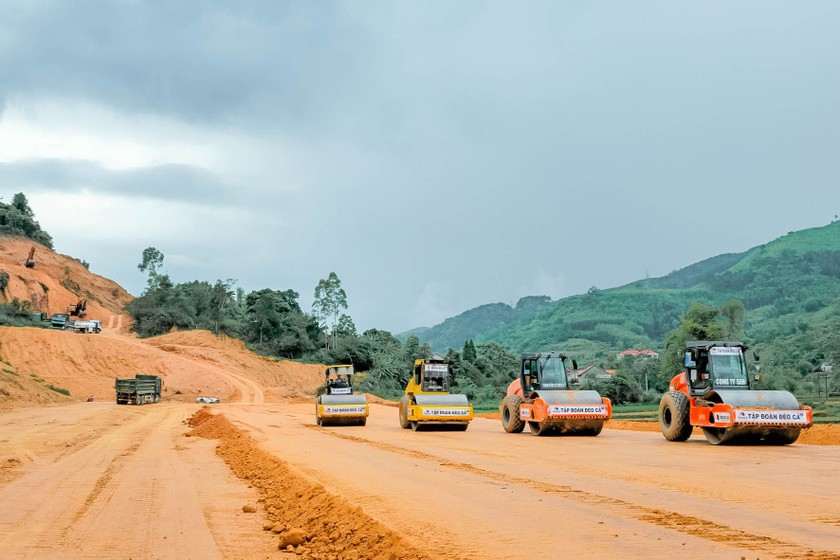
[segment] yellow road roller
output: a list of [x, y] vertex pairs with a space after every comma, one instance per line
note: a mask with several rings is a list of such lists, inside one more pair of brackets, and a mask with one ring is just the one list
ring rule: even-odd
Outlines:
[[354, 425], [365, 426], [369, 413], [369, 406], [365, 395], [353, 392], [352, 378], [355, 373], [353, 365], [330, 365], [325, 368], [325, 384], [322, 393], [317, 396], [316, 403], [316, 421], [319, 426], [338, 425]]
[[417, 431], [428, 428], [450, 429], [454, 431], [465, 431], [473, 417], [473, 408], [465, 395], [450, 393], [450, 385], [453, 377], [451, 364], [438, 354], [430, 358], [415, 360], [413, 372], [399, 405], [399, 421], [402, 428]]

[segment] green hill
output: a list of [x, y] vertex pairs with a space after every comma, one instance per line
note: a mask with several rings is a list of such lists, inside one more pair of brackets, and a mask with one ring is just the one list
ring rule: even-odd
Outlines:
[[[778, 341], [799, 340], [798, 334], [814, 330], [826, 331], [831, 322], [840, 317], [840, 221], [829, 225], [791, 233], [745, 252], [720, 255], [694, 264], [660, 278], [640, 280], [617, 288], [597, 290], [551, 302], [544, 298], [541, 305], [512, 308], [504, 304], [489, 304], [474, 308], [433, 327], [416, 332], [421, 342], [427, 342], [437, 351], [463, 347], [464, 341], [495, 342], [510, 350], [563, 349], [574, 352], [585, 361], [606, 363], [619, 351], [629, 348], [662, 348], [665, 334], [678, 324], [680, 315], [694, 302], [716, 306], [733, 299], [742, 300], [746, 309], [745, 335], [767, 347]], [[812, 362], [830, 353], [830, 349], [818, 350], [803, 359]], [[787, 356], [787, 362], [800, 360], [800, 356]]]

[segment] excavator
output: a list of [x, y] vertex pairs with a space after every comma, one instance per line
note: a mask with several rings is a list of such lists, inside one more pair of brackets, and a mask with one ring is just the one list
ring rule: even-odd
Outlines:
[[336, 425], [356, 425], [365, 426], [369, 413], [369, 408], [365, 394], [354, 394], [351, 380], [354, 373], [354, 365], [330, 365], [325, 368], [325, 381], [323, 393], [318, 395], [316, 399], [316, 423], [321, 426]]
[[[538, 436], [555, 435], [570, 435], [597, 436], [602, 430], [604, 423], [611, 418], [612, 410], [610, 398], [602, 397], [596, 390], [582, 390], [574, 387], [578, 382], [576, 377], [567, 375], [566, 364], [567, 356], [557, 352], [523, 353], [521, 359], [520, 376], [510, 383], [505, 396], [500, 404], [500, 412], [503, 429], [508, 433], [522, 433], [526, 423], [531, 433]], [[578, 367], [573, 359], [573, 368]]]
[[664, 437], [670, 441], [687, 441], [694, 426], [701, 427], [708, 442], [715, 445], [739, 443], [749, 444], [787, 445], [796, 442], [802, 429], [808, 429], [814, 422], [811, 407], [799, 404], [795, 396], [787, 391], [754, 389], [750, 383], [744, 353], [748, 346], [736, 341], [687, 341], [684, 348], [684, 364], [686, 369], [671, 380], [668, 392], [663, 395], [659, 408], [659, 424]]
[[76, 316], [77, 317], [82, 318], [86, 317], [86, 311], [87, 299], [81, 299], [75, 304], [68, 305], [67, 310], [67, 314], [72, 317]]
[[428, 428], [449, 429], [456, 431], [465, 431], [473, 417], [473, 408], [465, 395], [450, 393], [450, 385], [453, 378], [452, 366], [444, 357], [435, 354], [430, 359], [417, 359], [414, 364], [413, 373], [407, 384], [404, 395], [399, 403], [399, 423], [402, 428], [418, 431]]
[[35, 268], [36, 262], [34, 256], [35, 251], [35, 247], [33, 246], [32, 246], [25, 262], [25, 267], [28, 268]]

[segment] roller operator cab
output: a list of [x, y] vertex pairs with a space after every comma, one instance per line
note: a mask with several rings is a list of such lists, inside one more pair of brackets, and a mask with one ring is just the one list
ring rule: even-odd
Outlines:
[[661, 399], [659, 410], [659, 424], [664, 437], [670, 441], [686, 441], [690, 436], [694, 426], [702, 428], [706, 438], [712, 444], [742, 443], [786, 445], [796, 441], [802, 429], [810, 427], [814, 423], [811, 408], [800, 404], [794, 395], [786, 391], [753, 389], [745, 358], [746, 346], [739, 342], [715, 341], [690, 341], [685, 344], [684, 357], [685, 370], [671, 380], [668, 391]]
[[567, 370], [566, 364], [567, 356], [556, 352], [522, 353], [519, 376], [508, 385], [507, 393], [500, 405], [500, 411], [503, 429], [509, 433], [521, 433], [526, 424], [534, 435], [577, 435], [596, 436], [601, 432], [605, 422], [611, 418], [611, 401], [594, 390], [582, 390], [577, 388], [578, 380], [574, 372]]
[[369, 407], [365, 395], [354, 393], [352, 379], [355, 374], [354, 367], [350, 365], [333, 365], [325, 367], [325, 383], [322, 391], [316, 398], [316, 423], [321, 426], [334, 425], [356, 425], [365, 426], [369, 413]]
[[465, 431], [473, 417], [473, 408], [464, 394], [450, 394], [450, 388], [453, 378], [452, 365], [442, 357], [436, 355], [432, 358], [415, 360], [412, 374], [399, 405], [399, 418], [400, 426], [405, 429], [411, 428], [416, 431], [427, 428], [450, 429], [457, 431]]

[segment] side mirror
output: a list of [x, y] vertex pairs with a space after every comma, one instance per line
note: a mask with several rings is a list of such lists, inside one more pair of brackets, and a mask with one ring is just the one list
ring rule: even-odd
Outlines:
[[577, 361], [573, 359], [572, 361], [573, 369], [576, 370], [578, 369], [578, 365]]
[[753, 355], [753, 357], [755, 361], [759, 361], [760, 359], [759, 355], [754, 350]]

